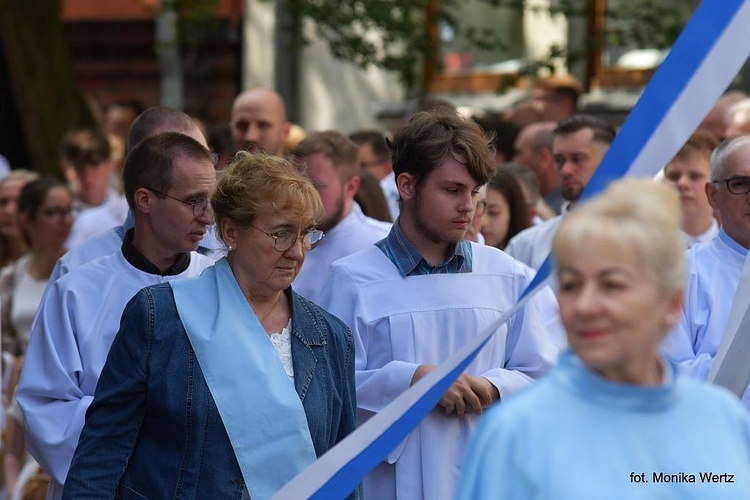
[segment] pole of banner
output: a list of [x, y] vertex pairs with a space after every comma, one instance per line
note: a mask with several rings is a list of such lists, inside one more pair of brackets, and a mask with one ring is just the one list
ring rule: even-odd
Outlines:
[[725, 387], [741, 398], [745, 392], [750, 382], [750, 252], [745, 259], [741, 278], [733, 302], [729, 318], [726, 327], [709, 372], [707, 380], [712, 383]]
[[[625, 175], [653, 176], [674, 156], [732, 80], [750, 53], [750, 39], [747, 35], [747, 28], [750, 24], [750, 0], [704, 0], [698, 7], [665, 60], [655, 73], [584, 192], [584, 197], [599, 193], [611, 181]], [[420, 420], [437, 404], [443, 393], [457, 377], [493, 332], [485, 331], [396, 399], [296, 477], [275, 495], [275, 499], [322, 498], [345, 498], [380, 461], [419, 424]], [[541, 269], [529, 289], [545, 281]], [[519, 305], [539, 288], [534, 288], [521, 299]], [[553, 265], [547, 264], [547, 273]]]

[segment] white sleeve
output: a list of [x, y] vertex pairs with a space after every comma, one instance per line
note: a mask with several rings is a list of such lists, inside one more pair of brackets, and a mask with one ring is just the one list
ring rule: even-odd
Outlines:
[[26, 426], [26, 446], [34, 457], [57, 482], [64, 483], [85, 419], [85, 413], [93, 398], [93, 394], [84, 394], [80, 386], [83, 364], [79, 352], [75, 322], [77, 314], [93, 313], [93, 311], [79, 311], [86, 306], [75, 299], [72, 293], [60, 287], [59, 281], [49, 287], [40, 306], [32, 326], [32, 331], [16, 396], [23, 413]]
[[330, 269], [328, 282], [324, 288], [321, 303], [324, 308], [342, 320], [352, 331], [355, 349], [355, 376], [358, 409], [374, 413], [378, 412], [411, 386], [411, 381], [418, 365], [414, 363], [393, 360], [390, 343], [383, 338], [372, 339], [370, 326], [367, 322], [366, 307], [358, 286], [342, 266], [334, 264]]

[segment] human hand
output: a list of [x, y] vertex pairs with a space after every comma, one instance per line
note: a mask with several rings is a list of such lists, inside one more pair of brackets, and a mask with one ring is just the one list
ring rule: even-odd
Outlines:
[[[466, 374], [462, 374], [449, 388], [438, 403], [443, 409], [446, 416], [454, 415], [458, 417], [463, 417], [468, 413], [481, 414], [484, 409], [500, 397], [498, 389], [487, 379], [483, 377], [477, 377]], [[436, 365], [420, 365], [414, 373], [411, 383], [412, 386], [434, 369]]]

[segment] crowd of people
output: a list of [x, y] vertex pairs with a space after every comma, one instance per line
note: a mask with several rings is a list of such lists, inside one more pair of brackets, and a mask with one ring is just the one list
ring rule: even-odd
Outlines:
[[[604, 193], [584, 202], [580, 197], [618, 134], [606, 119], [576, 112], [581, 86], [569, 76], [536, 81], [528, 98], [499, 116], [468, 116], [445, 101], [422, 100], [394, 130], [304, 131], [287, 119], [283, 97], [268, 87], [245, 90], [233, 102], [229, 127], [231, 153], [210, 142], [199, 122], [180, 111], [121, 100], [110, 105], [103, 127], [70, 131], [60, 142], [62, 180], [15, 168], [0, 181], [0, 308], [2, 331], [3, 494], [5, 498], [267, 498], [488, 327], [497, 331], [426, 417], [346, 497], [359, 499], [524, 498], [750, 498], [750, 390], [740, 399], [705, 382], [725, 332], [750, 242], [750, 134], [750, 99], [728, 93], [655, 179], [614, 181]], [[517, 303], [550, 252], [556, 261], [556, 276], [504, 323], [498, 321]]]

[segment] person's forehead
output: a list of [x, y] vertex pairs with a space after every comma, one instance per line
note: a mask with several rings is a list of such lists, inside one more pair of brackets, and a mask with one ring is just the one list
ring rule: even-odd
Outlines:
[[440, 163], [429, 175], [429, 180], [435, 183], [455, 183], [468, 185], [474, 187], [477, 183], [476, 179], [472, 176], [464, 162], [462, 157], [457, 158], [453, 156], [449, 156]]
[[280, 107], [271, 99], [265, 99], [253, 97], [248, 97], [238, 102], [233, 111], [234, 119], [263, 119], [274, 122], [280, 123], [283, 119], [282, 113]]
[[728, 177], [732, 175], [746, 175], [750, 176], [750, 143], [739, 147], [734, 151], [730, 155], [725, 163], [724, 174]]
[[524, 127], [521, 131], [516, 138], [515, 143], [515, 147], [524, 147], [529, 146], [531, 142], [534, 134], [534, 130], [528, 127]]
[[364, 143], [359, 146], [359, 154], [360, 158], [365, 159], [369, 159], [374, 158], [375, 154], [371, 145], [367, 143]]
[[665, 166], [665, 173], [671, 171], [699, 171], [707, 174], [710, 170], [710, 160], [706, 155], [696, 151], [679, 156], [673, 159]]
[[586, 128], [571, 133], [555, 135], [553, 142], [553, 153], [563, 149], [567, 150], [574, 149], [584, 149], [593, 147], [594, 143], [593, 138], [593, 130]]

